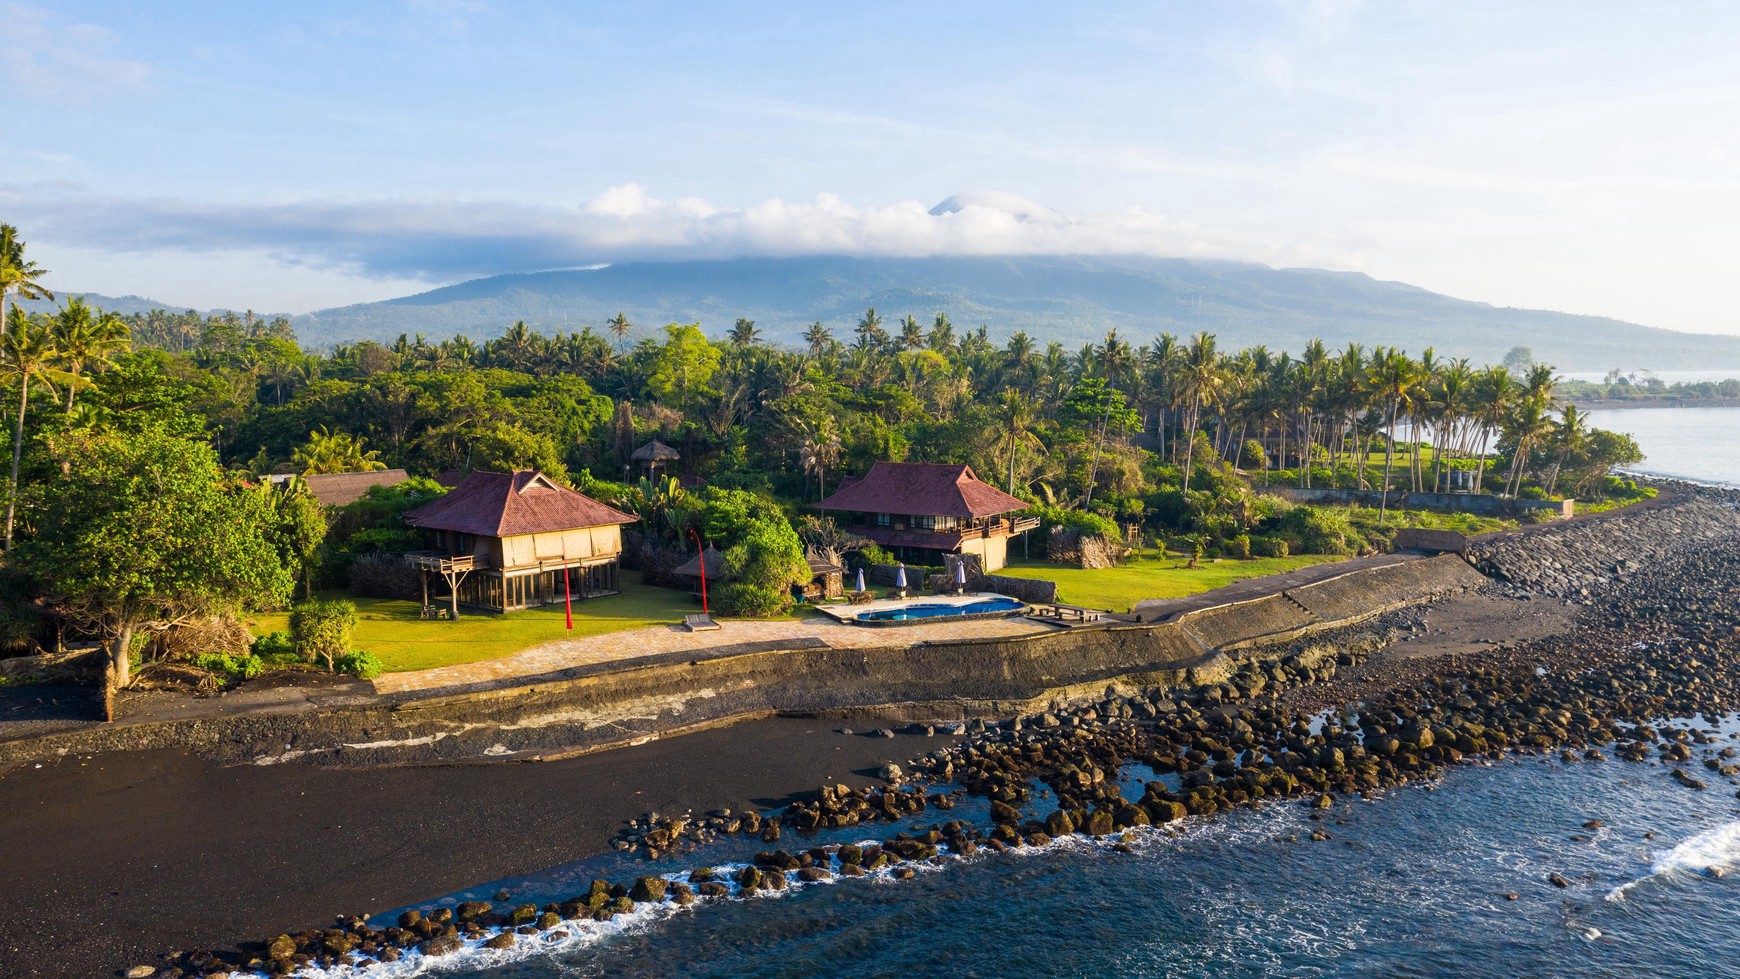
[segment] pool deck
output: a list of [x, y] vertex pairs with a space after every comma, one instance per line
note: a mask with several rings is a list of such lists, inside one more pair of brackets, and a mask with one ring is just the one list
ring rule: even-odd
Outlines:
[[816, 610], [843, 623], [849, 623], [863, 613], [891, 610], [914, 605], [965, 605], [993, 599], [1010, 599], [1007, 595], [991, 592], [977, 592], [963, 595], [926, 595], [903, 599], [883, 599], [857, 605], [833, 604], [817, 606]]
[[723, 620], [720, 630], [694, 633], [674, 623], [588, 637], [547, 642], [501, 658], [411, 672], [385, 673], [371, 681], [377, 694], [426, 693], [447, 688], [536, 677], [576, 667], [608, 662], [622, 662], [670, 652], [720, 648], [749, 643], [763, 644], [789, 642], [800, 647], [818, 641], [834, 648], [907, 647], [924, 641], [1004, 638], [1057, 630], [1021, 617], [985, 619], [940, 619], [893, 628], [869, 628], [846, 622], [842, 616], [920, 601], [966, 603], [983, 599], [983, 594], [819, 607], [836, 614], [813, 615], [801, 620]]

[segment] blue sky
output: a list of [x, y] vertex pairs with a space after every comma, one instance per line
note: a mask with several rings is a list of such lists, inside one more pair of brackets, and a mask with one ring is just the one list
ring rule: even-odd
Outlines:
[[294, 311], [388, 297], [482, 274], [635, 259], [817, 253], [1143, 252], [1351, 269], [1487, 302], [1606, 314], [1679, 329], [1740, 333], [1729, 291], [1732, 231], [1740, 222], [1740, 83], [1731, 63], [1740, 5], [1710, 1], [1655, 4], [1233, 0], [1225, 3], [756, 5], [502, 3], [494, 0], [315, 4], [0, 2], [0, 81], [9, 97], [0, 140], [0, 220], [17, 223], [54, 285], [189, 304]]

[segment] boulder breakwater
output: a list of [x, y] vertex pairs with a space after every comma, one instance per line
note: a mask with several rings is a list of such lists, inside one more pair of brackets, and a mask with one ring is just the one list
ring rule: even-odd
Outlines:
[[[482, 902], [418, 912], [387, 922], [354, 918], [235, 947], [174, 956], [161, 974], [284, 973], [390, 962], [409, 975], [438, 960], [478, 951], [525, 954], [620, 918], [869, 873], [900, 877], [958, 857], [1050, 847], [1060, 840], [1090, 840], [1116, 851], [1149, 834], [1250, 806], [1298, 804], [1315, 817], [1305, 843], [1332, 840], [1336, 828], [1325, 816], [1343, 797], [1372, 797], [1399, 786], [1434, 780], [1456, 765], [1547, 754], [1566, 764], [1635, 763], [1686, 792], [1732, 791], [1740, 781], [1740, 750], [1715, 724], [1740, 709], [1740, 581], [1729, 571], [1740, 558], [1740, 514], [1721, 496], [1695, 496], [1649, 513], [1642, 531], [1617, 520], [1568, 525], [1540, 537], [1542, 558], [1505, 540], [1475, 553], [1510, 573], [1440, 603], [1475, 597], [1574, 604], [1576, 626], [1550, 638], [1423, 659], [1392, 656], [1395, 640], [1429, 628], [1437, 605], [1407, 604], [1345, 624], [1267, 630], [1193, 664], [1167, 684], [1121, 689], [967, 725], [964, 741], [886, 766], [880, 786], [825, 785], [776, 810], [649, 815], [626, 824], [618, 846], [664, 862], [693, 855], [697, 870], [595, 881], [580, 893], [543, 904]], [[1697, 547], [1656, 547], [1622, 570], [1586, 534], [1631, 535], [1642, 548], [1666, 528], [1699, 534]], [[704, 859], [707, 846], [748, 838], [761, 846], [754, 858], [724, 871]], [[1589, 553], [1599, 570], [1568, 574], [1566, 558]], [[1560, 590], [1521, 598], [1525, 573]], [[846, 829], [869, 839], [844, 844], [825, 837]], [[1549, 887], [1572, 886], [1555, 873]]]

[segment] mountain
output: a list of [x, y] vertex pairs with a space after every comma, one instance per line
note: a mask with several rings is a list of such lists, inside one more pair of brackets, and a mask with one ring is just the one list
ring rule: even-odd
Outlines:
[[73, 297], [82, 298], [87, 304], [105, 311], [127, 315], [160, 309], [178, 313], [186, 311], [192, 307], [176, 307], [135, 295], [117, 297], [100, 294], [55, 291], [55, 301], [41, 300], [14, 300], [18, 307], [32, 313], [43, 313], [52, 312], [62, 307], [67, 299]]
[[1351, 342], [1402, 346], [1415, 353], [1430, 344], [1442, 355], [1493, 363], [1514, 345], [1530, 346], [1536, 357], [1566, 370], [1740, 368], [1740, 338], [1672, 332], [1606, 318], [1491, 306], [1355, 273], [1276, 268], [1235, 262], [1133, 257], [984, 257], [862, 258], [824, 256], [619, 264], [593, 269], [492, 276], [393, 300], [325, 310], [294, 319], [303, 342], [323, 344], [366, 338], [385, 341], [404, 333], [441, 337], [463, 332], [478, 338], [497, 335], [516, 319], [547, 331], [600, 326], [620, 310], [645, 331], [669, 322], [700, 322], [714, 336], [722, 335], [739, 316], [756, 320], [769, 340], [794, 343], [805, 326], [820, 319], [845, 340], [864, 308], [874, 306], [890, 325], [909, 312], [927, 324], [937, 311], [946, 312], [960, 330], [986, 324], [998, 338], [1020, 329], [1074, 349], [1115, 329], [1134, 343], [1146, 342], [1162, 331], [1182, 336], [1207, 329], [1228, 349], [1257, 344], [1297, 352], [1314, 336], [1337, 348]]

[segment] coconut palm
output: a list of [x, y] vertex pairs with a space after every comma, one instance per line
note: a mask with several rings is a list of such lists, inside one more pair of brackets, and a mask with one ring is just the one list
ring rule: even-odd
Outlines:
[[1182, 490], [1188, 493], [1194, 460], [1194, 448], [1202, 407], [1217, 403], [1225, 389], [1226, 381], [1215, 347], [1215, 335], [1200, 331], [1192, 339], [1181, 360], [1179, 381], [1190, 407], [1187, 422], [1182, 436], [1185, 440], [1185, 457], [1182, 478]]
[[1388, 439], [1386, 446], [1384, 480], [1380, 487], [1380, 526], [1387, 521], [1387, 500], [1393, 468], [1397, 416], [1402, 405], [1415, 394], [1418, 375], [1416, 365], [1399, 349], [1375, 350], [1368, 372], [1369, 383], [1387, 418]]
[[1005, 444], [1008, 454], [1008, 476], [1005, 490], [1013, 496], [1014, 490], [1016, 460], [1021, 447], [1026, 446], [1037, 452], [1044, 452], [1044, 446], [1032, 429], [1038, 417], [1037, 406], [1031, 398], [1014, 389], [1003, 389], [996, 406], [997, 432]]
[[20, 399], [14, 434], [14, 442], [4, 534], [4, 545], [7, 552], [11, 551], [25, 419], [32, 385], [41, 385], [54, 394], [56, 384], [68, 383], [71, 375], [58, 368], [59, 358], [49, 327], [25, 317], [6, 334], [0, 337], [0, 376], [15, 379], [20, 386]]
[[24, 242], [18, 237], [16, 228], [9, 224], [0, 224], [0, 336], [6, 335], [8, 320], [8, 301], [15, 294], [22, 299], [54, 301], [54, 294], [41, 286], [37, 281], [48, 272], [26, 258]]
[[52, 341], [60, 362], [70, 375], [67, 391], [66, 410], [69, 416], [73, 409], [76, 393], [85, 372], [95, 373], [113, 365], [112, 355], [127, 348], [130, 342], [125, 322], [118, 316], [89, 306], [79, 297], [69, 297], [63, 309], [54, 317], [49, 326]]
[[738, 318], [730, 332], [729, 341], [734, 347], [743, 348], [753, 347], [759, 340], [761, 332], [752, 319]]
[[301, 475], [377, 471], [387, 469], [386, 464], [379, 460], [377, 451], [363, 449], [364, 439], [343, 431], [332, 431], [323, 425], [310, 433], [309, 442], [294, 450], [292, 460]]
[[834, 341], [832, 332], [819, 320], [812, 323], [803, 334], [803, 339], [807, 345], [810, 356], [818, 359], [831, 348]]
[[842, 442], [838, 434], [835, 420], [831, 415], [824, 417], [812, 427], [805, 437], [800, 447], [799, 455], [802, 468], [806, 474], [814, 474], [818, 481], [818, 499], [826, 497], [825, 475], [828, 468], [838, 464], [842, 450]]
[[627, 339], [634, 326], [620, 310], [617, 315], [607, 321], [606, 326], [615, 337], [617, 341], [619, 352], [626, 350]]

